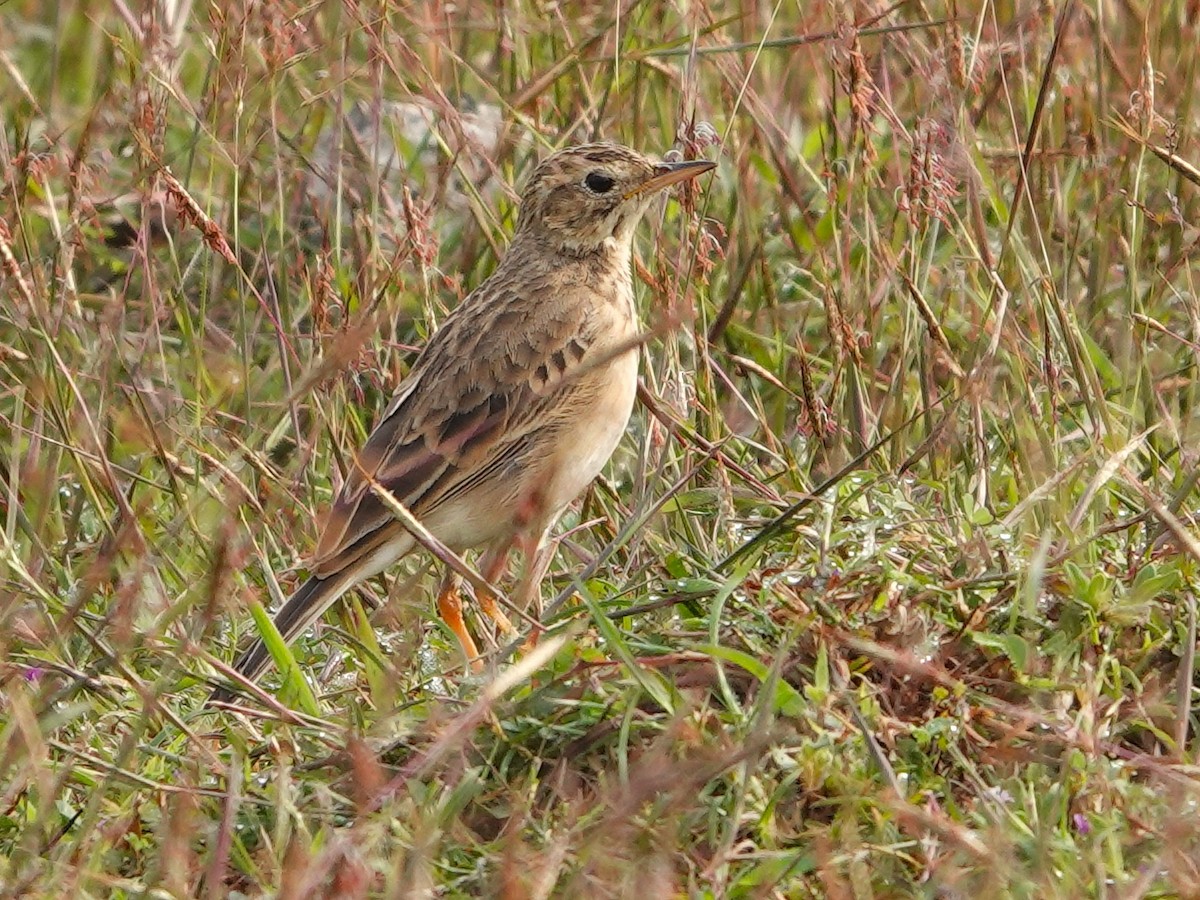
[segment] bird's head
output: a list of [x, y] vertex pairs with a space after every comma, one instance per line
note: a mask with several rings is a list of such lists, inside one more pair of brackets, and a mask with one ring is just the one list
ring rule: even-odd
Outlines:
[[707, 160], [660, 162], [622, 146], [610, 143], [591, 143], [571, 147], [554, 153], [541, 162], [530, 178], [522, 194], [517, 234], [530, 234], [564, 252], [580, 255], [599, 251], [615, 242], [617, 246], [629, 247], [634, 229], [654, 197], [664, 188], [712, 170], [716, 164]]

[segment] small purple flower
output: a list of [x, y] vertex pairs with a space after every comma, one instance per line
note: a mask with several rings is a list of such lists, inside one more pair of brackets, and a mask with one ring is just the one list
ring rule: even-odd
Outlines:
[[993, 800], [1004, 805], [1010, 805], [1013, 801], [1013, 795], [1001, 786], [991, 786], [984, 792]]
[[1087, 835], [1091, 833], [1091, 826], [1089, 821], [1085, 815], [1081, 813], [1074, 813], [1072, 816], [1072, 822], [1076, 831], [1082, 835]]
[[26, 681], [32, 683], [39, 681], [46, 671], [43, 668], [35, 666], [31, 666], [26, 668], [23, 674]]

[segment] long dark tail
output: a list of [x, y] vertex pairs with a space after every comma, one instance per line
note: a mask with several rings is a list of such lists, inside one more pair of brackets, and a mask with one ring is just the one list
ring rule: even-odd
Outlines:
[[[293, 594], [275, 616], [274, 622], [285, 642], [289, 644], [310, 628], [331, 605], [348, 589], [353, 580], [335, 575], [325, 579], [310, 577]], [[249, 680], [255, 680], [267, 670], [273, 661], [265, 644], [260, 640], [256, 640], [239, 657], [234, 665], [237, 672]], [[217, 688], [211, 696], [210, 701], [227, 702], [233, 698], [233, 692], [227, 688]]]

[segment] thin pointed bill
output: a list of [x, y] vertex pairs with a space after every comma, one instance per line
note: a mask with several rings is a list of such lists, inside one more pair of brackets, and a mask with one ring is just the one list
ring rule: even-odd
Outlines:
[[654, 175], [624, 195], [623, 200], [639, 195], [661, 190], [677, 183], [697, 177], [715, 168], [717, 164], [709, 160], [692, 160], [676, 162], [664, 162], [656, 165]]

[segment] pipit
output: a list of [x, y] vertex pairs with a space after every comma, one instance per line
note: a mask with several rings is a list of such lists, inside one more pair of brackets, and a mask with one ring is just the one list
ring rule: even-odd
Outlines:
[[[485, 547], [479, 568], [490, 583], [501, 571], [514, 544], [522, 540], [529, 549], [517, 602], [536, 592], [551, 559], [546, 537], [559, 516], [602, 470], [625, 431], [635, 399], [638, 366], [637, 321], [631, 272], [632, 240], [636, 225], [660, 190], [714, 169], [712, 161], [658, 162], [619, 145], [593, 142], [556, 152], [538, 165], [523, 192], [517, 226], [510, 247], [492, 275], [471, 293], [432, 336], [367, 441], [330, 510], [307, 579], [275, 615], [275, 626], [287, 642], [296, 638], [350, 588], [390, 567], [419, 544], [382, 492], [390, 494], [434, 537], [454, 552]], [[478, 660], [478, 649], [465, 625], [454, 575], [449, 576], [439, 592], [438, 609], [469, 661]], [[234, 668], [247, 679], [257, 679], [272, 660], [264, 644], [258, 640], [239, 657]], [[480, 607], [504, 632], [514, 630], [489, 593], [479, 592]]]

